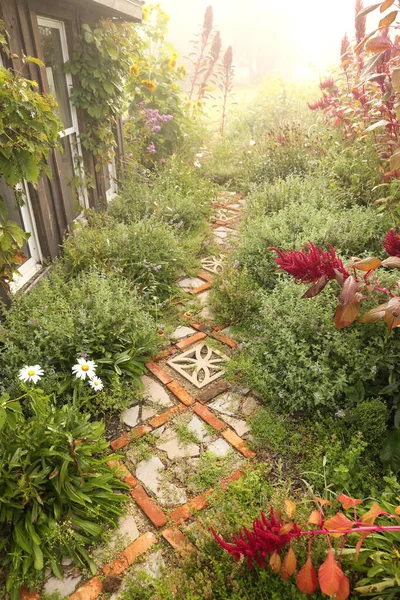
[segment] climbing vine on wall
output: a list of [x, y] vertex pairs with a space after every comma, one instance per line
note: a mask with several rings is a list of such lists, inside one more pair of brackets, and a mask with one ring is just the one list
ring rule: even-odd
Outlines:
[[[59, 131], [63, 128], [57, 114], [57, 105], [53, 96], [37, 94], [37, 83], [27, 79], [19, 72], [0, 66], [0, 175], [7, 184], [14, 187], [24, 180], [35, 184], [42, 174], [48, 172], [46, 161], [49, 150], [59, 145]], [[14, 223], [7, 220], [5, 203], [0, 196], [0, 284], [8, 290], [14, 275], [18, 273], [18, 267], [24, 260], [22, 245], [29, 236]], [[9, 53], [4, 23], [0, 20], [0, 47], [8, 56]], [[42, 62], [33, 57], [21, 56], [23, 65], [33, 62], [42, 68]]]
[[140, 43], [132, 25], [125, 23], [115, 23], [110, 20], [102, 20], [93, 28], [86, 24], [82, 25], [82, 32], [74, 46], [71, 60], [65, 66], [66, 71], [74, 76], [75, 80], [71, 95], [71, 99], [74, 105], [85, 112], [86, 129], [80, 136], [83, 146], [94, 154], [98, 161], [98, 169], [101, 163], [106, 164], [112, 160], [116, 143], [112, 132], [117, 118], [123, 111], [124, 82], [133, 61], [132, 57]]

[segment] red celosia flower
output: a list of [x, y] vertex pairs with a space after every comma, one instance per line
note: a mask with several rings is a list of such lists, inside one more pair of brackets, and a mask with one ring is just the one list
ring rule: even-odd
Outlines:
[[400, 257], [400, 234], [393, 229], [388, 232], [383, 240], [383, 245], [387, 253], [392, 256]]
[[325, 95], [323, 95], [319, 100], [312, 104], [308, 103], [308, 106], [310, 110], [324, 109], [329, 107], [331, 103], [329, 97]]
[[253, 532], [244, 527], [239, 533], [239, 536], [233, 535], [234, 543], [230, 544], [226, 542], [212, 529], [212, 533], [219, 544], [230, 554], [234, 557], [235, 562], [239, 560], [240, 556], [246, 557], [248, 565], [250, 568], [255, 560], [262, 568], [266, 568], [266, 563], [265, 558], [274, 552], [280, 553], [283, 547], [293, 538], [301, 536], [301, 530], [295, 522], [290, 532], [280, 535], [279, 532], [284, 524], [275, 517], [272, 506], [271, 508], [269, 521], [263, 512], [260, 519], [256, 519], [253, 525]]
[[279, 268], [292, 275], [297, 280], [301, 280], [302, 283], [314, 283], [324, 276], [329, 280], [336, 278], [336, 271], [340, 272], [346, 279], [349, 275], [348, 271], [345, 268], [340, 258], [336, 256], [335, 249], [329, 245], [329, 251], [325, 251], [321, 248], [316, 247], [311, 241], [308, 245], [304, 246], [303, 250], [290, 250], [282, 251], [276, 248], [269, 248], [269, 250], [274, 250], [278, 255], [275, 260]]
[[326, 89], [329, 89], [327, 90], [334, 88], [336, 89], [336, 85], [333, 79], [334, 78], [328, 78], [323, 81], [320, 81], [320, 82], [319, 86], [322, 91]]

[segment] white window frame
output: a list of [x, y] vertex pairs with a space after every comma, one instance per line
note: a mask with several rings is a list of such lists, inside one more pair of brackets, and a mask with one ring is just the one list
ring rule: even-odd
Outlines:
[[[72, 120], [72, 126], [59, 132], [60, 138], [70, 137], [75, 133], [76, 141], [76, 146], [69, 139], [72, 157], [74, 162], [74, 173], [82, 179], [79, 169], [75, 166], [78, 158], [82, 163], [82, 150], [79, 135], [80, 135], [77, 112], [71, 101], [70, 93], [73, 86], [72, 75], [65, 73], [67, 85], [68, 97]], [[45, 17], [37, 16], [37, 20], [38, 26], [48, 27], [59, 30], [63, 60], [65, 64], [69, 59], [69, 55], [65, 25], [63, 21]], [[89, 200], [87, 190], [82, 181], [82, 185], [78, 190], [78, 196], [82, 209], [89, 208]], [[76, 218], [79, 218], [79, 214]]]
[[108, 174], [110, 182], [110, 187], [108, 191], [107, 189], [106, 196], [107, 203], [111, 202], [112, 200], [117, 194], [118, 187], [116, 181], [116, 172], [115, 159], [113, 159], [111, 163], [107, 165]]
[[[20, 275], [15, 275], [13, 281], [9, 283], [12, 294], [16, 292], [28, 282], [36, 273], [42, 269], [43, 256], [41, 250], [33, 211], [31, 201], [28, 185], [26, 180], [16, 186], [17, 190], [22, 192], [24, 196], [24, 203], [20, 208], [20, 213], [24, 231], [31, 234], [27, 242], [29, 250], [31, 256], [18, 268]], [[2, 59], [0, 54], [0, 66], [4, 66]]]

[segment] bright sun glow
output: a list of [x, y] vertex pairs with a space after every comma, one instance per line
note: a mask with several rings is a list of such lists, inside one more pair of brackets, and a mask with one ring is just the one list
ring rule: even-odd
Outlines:
[[161, 0], [161, 5], [171, 16], [169, 37], [183, 57], [188, 55], [190, 42], [202, 21], [205, 9], [209, 4], [213, 5], [215, 26], [220, 29], [224, 45], [233, 45], [238, 80], [242, 82], [248, 71], [256, 69], [261, 78], [270, 73], [279, 73], [287, 78], [302, 79], [314, 78], [329, 67], [338, 63], [341, 39], [346, 31], [351, 39], [354, 31], [354, 0], [337, 0], [333, 3], [323, 2], [319, 0], [289, 0], [285, 2], [274, 2], [270, 0], [191, 0]]

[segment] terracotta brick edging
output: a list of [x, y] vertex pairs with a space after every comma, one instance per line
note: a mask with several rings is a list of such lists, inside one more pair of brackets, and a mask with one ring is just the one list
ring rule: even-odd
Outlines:
[[167, 542], [177, 551], [181, 554], [197, 551], [195, 547], [184, 535], [179, 529], [175, 527], [170, 528], [166, 529], [162, 532], [162, 535]]
[[195, 399], [176, 381], [173, 381], [166, 386], [178, 399], [181, 402], [186, 406], [190, 406], [195, 403]]
[[125, 433], [118, 438], [110, 442], [110, 445], [113, 451], [119, 450], [127, 445], [131, 442], [143, 436], [152, 431], [152, 427], [145, 425], [141, 425], [136, 427]]
[[150, 420], [149, 423], [153, 428], [157, 428], [165, 424], [169, 420], [177, 415], [181, 414], [187, 410], [186, 406], [179, 405], [175, 405], [169, 409], [158, 415], [157, 415]]
[[193, 411], [205, 421], [205, 422], [218, 431], [220, 431], [227, 427], [227, 424], [218, 418], [205, 406], [197, 402], [193, 406]]
[[198, 287], [192, 289], [187, 292], [192, 295], [196, 295], [201, 293], [211, 288], [211, 283], [209, 282], [207, 282], [202, 285]]
[[164, 526], [167, 522], [166, 516], [153, 499], [149, 496], [141, 485], [137, 485], [130, 493], [132, 497], [140, 508], [153, 524], [155, 527], [160, 528]]
[[193, 512], [203, 510], [207, 505], [208, 501], [208, 497], [213, 492], [212, 488], [203, 492], [199, 495], [193, 498], [185, 504], [180, 506], [171, 512], [169, 516], [174, 522], [178, 525], [183, 521], [190, 519], [193, 514]]
[[117, 460], [111, 460], [107, 462], [108, 466], [114, 470], [116, 477], [120, 479], [127, 484], [130, 488], [134, 488], [138, 483], [136, 479], [123, 463]]
[[234, 432], [230, 429], [226, 429], [226, 430], [222, 432], [222, 437], [244, 456], [247, 458], [253, 458], [257, 455], [249, 449], [247, 445], [242, 438], [241, 438]]
[[187, 347], [204, 339], [208, 336], [203, 332], [199, 332], [189, 337], [182, 340], [175, 345], [181, 350], [185, 349]]
[[105, 575], [109, 576], [118, 575], [127, 569], [134, 561], [139, 556], [147, 551], [151, 546], [157, 542], [156, 536], [151, 532], [147, 532], [141, 536], [132, 543], [111, 563], [105, 565], [102, 570]]
[[228, 346], [233, 349], [237, 347], [237, 342], [231, 338], [220, 333], [215, 331], [214, 331], [209, 335], [215, 339]]
[[151, 361], [145, 365], [148, 370], [158, 379], [164, 384], [166, 385], [172, 381], [172, 377], [171, 377], [160, 367], [155, 363]]
[[94, 577], [88, 581], [77, 590], [71, 595], [69, 596], [69, 600], [95, 600], [99, 596], [102, 591], [103, 587], [102, 583], [98, 577]]

